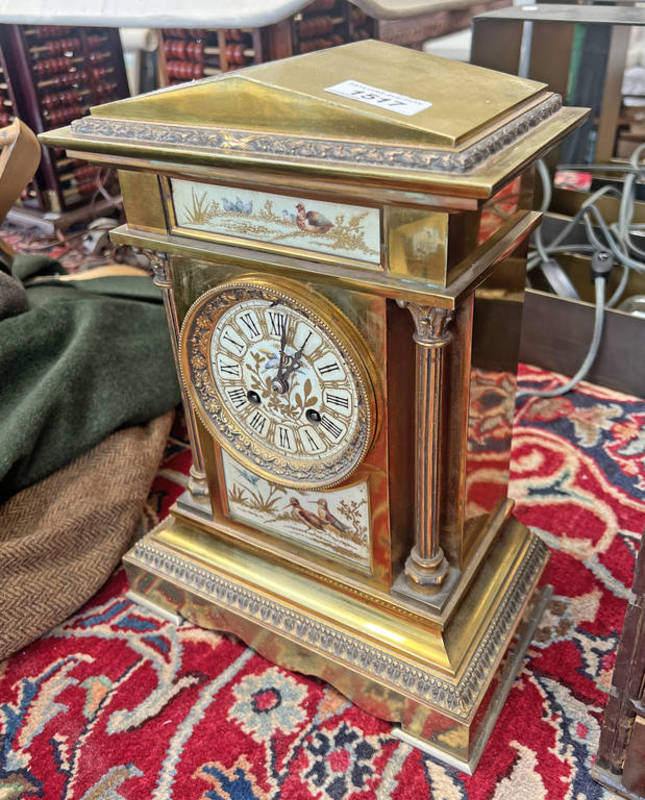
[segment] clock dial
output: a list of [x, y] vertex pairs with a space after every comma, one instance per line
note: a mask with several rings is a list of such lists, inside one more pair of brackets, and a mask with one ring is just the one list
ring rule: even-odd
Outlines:
[[359, 334], [328, 300], [292, 282], [283, 280], [279, 289], [260, 277], [251, 276], [216, 287], [197, 301], [187, 314], [181, 333], [181, 361], [187, 387], [198, 412], [219, 444], [270, 480], [292, 486], [320, 487], [338, 484], [354, 471], [370, 447], [374, 432], [375, 404], [369, 353], [361, 351]]

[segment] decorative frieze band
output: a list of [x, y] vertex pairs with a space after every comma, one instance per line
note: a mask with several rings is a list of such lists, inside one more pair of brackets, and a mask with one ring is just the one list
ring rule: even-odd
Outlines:
[[197, 148], [224, 154], [235, 152], [280, 157], [284, 159], [323, 160], [349, 163], [369, 166], [443, 172], [459, 174], [470, 172], [493, 155], [507, 147], [558, 111], [562, 105], [561, 96], [554, 94], [499, 129], [459, 152], [448, 152], [422, 147], [410, 147], [336, 140], [328, 140], [280, 134], [259, 133], [247, 130], [229, 130], [111, 119], [87, 116], [72, 122], [72, 132], [81, 136], [119, 139], [124, 143], [133, 142], [166, 147]]
[[313, 622], [306, 615], [202, 568], [169, 552], [146, 539], [138, 543], [128, 557], [130, 564], [140, 562], [142, 566], [199, 594], [214, 605], [224, 606], [240, 616], [254, 620], [299, 643], [329, 655], [408, 695], [415, 695], [418, 701], [432, 704], [458, 718], [466, 719], [484, 688], [501, 650], [505, 645], [521, 611], [546, 562], [547, 552], [545, 545], [534, 536], [521, 568], [499, 604], [485, 636], [472, 658], [468, 669], [456, 685], [430, 674], [351, 636], [319, 622]]

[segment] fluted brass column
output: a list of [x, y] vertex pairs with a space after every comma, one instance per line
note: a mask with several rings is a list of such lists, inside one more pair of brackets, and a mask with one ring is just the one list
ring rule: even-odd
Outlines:
[[[161, 288], [168, 325], [171, 333], [171, 342], [177, 373], [181, 375], [178, 357], [178, 347], [180, 327], [177, 314], [172, 284], [168, 257], [165, 253], [143, 249], [143, 253], [149, 260], [154, 273], [153, 281], [155, 285]], [[189, 474], [188, 489], [193, 499], [198, 502], [203, 503], [209, 500], [209, 491], [204, 466], [203, 455], [197, 434], [195, 413], [181, 380], [180, 389], [193, 461]]]
[[451, 339], [447, 327], [455, 313], [444, 308], [421, 306], [410, 302], [407, 306], [415, 322], [416, 365], [415, 429], [417, 448], [415, 463], [415, 544], [405, 563], [405, 574], [416, 585], [427, 586], [440, 585], [446, 577], [449, 566], [439, 542], [439, 519], [441, 432], [444, 349]]

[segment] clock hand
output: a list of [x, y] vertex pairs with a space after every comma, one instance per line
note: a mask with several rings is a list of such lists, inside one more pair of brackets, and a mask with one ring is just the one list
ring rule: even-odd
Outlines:
[[282, 380], [286, 382], [287, 378], [300, 367], [300, 358], [301, 358], [305, 347], [311, 335], [310, 331], [301, 347], [296, 352], [282, 374]]
[[286, 344], [286, 324], [282, 328], [280, 348], [280, 355], [277, 375], [279, 378], [283, 376], [284, 370], [286, 366], [287, 357], [285, 352]]
[[290, 375], [300, 367], [299, 359], [302, 354], [302, 349], [301, 349], [295, 353], [290, 362], [287, 366], [282, 375], [283, 380], [287, 380]]
[[285, 351], [286, 345], [286, 324], [282, 328], [278, 369], [276, 375], [272, 381], [272, 388], [280, 394], [284, 394], [288, 389], [288, 385], [285, 378], [285, 372], [287, 361], [287, 356]]

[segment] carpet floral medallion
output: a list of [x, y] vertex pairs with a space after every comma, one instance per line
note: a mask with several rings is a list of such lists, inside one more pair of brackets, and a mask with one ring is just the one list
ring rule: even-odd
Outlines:
[[[517, 516], [541, 536], [553, 552], [543, 580], [554, 586], [554, 594], [474, 776], [447, 767], [394, 738], [391, 725], [365, 714], [323, 682], [273, 666], [232, 637], [202, 630], [186, 622], [178, 627], [129, 602], [125, 575], [120, 569], [90, 603], [47, 635], [0, 665], [0, 799], [43, 798], [50, 800], [341, 800], [462, 800], [599, 800], [610, 795], [589, 778], [641, 532], [645, 524], [645, 402], [583, 383], [576, 392], [559, 399], [524, 398], [518, 405], [514, 429], [512, 487]], [[174, 433], [150, 496], [148, 515], [162, 518], [185, 484], [190, 458], [181, 431]], [[547, 388], [561, 380], [550, 373], [523, 366], [522, 387]]]

